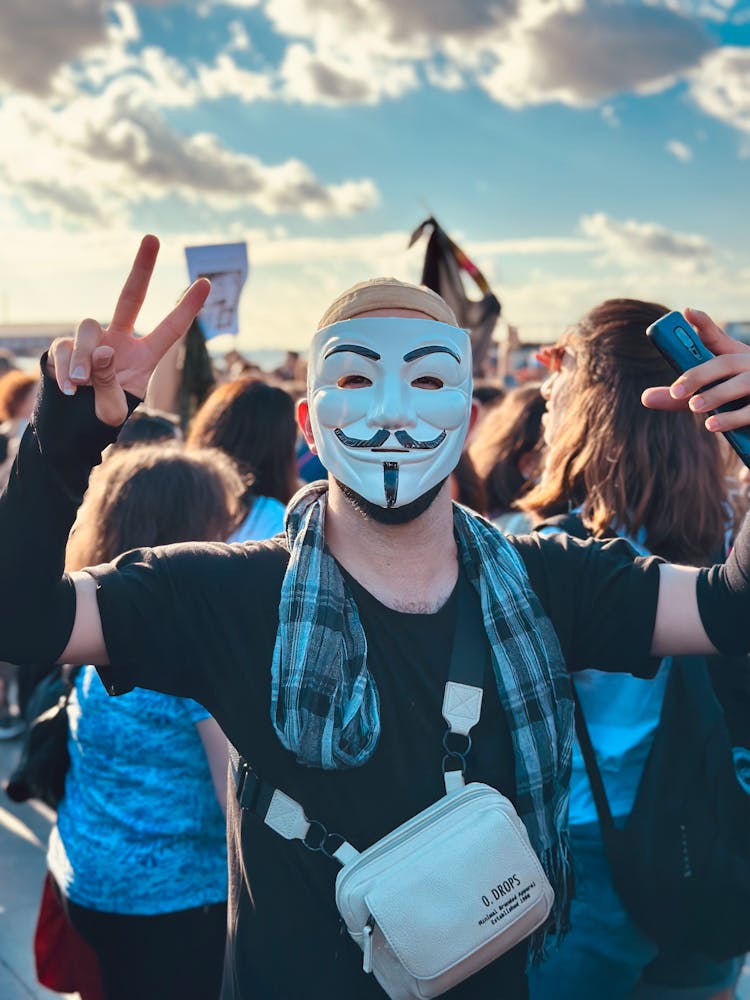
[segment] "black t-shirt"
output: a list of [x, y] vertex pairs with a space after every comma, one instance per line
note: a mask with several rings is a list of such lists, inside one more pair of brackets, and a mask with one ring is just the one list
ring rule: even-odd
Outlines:
[[[278, 622], [278, 600], [289, 553], [276, 541], [238, 545], [196, 544], [133, 552], [94, 572], [110, 666], [99, 671], [111, 694], [139, 686], [197, 699], [212, 713], [236, 748], [263, 778], [302, 803], [305, 813], [362, 850], [444, 794], [441, 767], [444, 724], [441, 709], [455, 619], [455, 595], [435, 614], [405, 614], [388, 609], [349, 577], [368, 643], [368, 665], [380, 694], [381, 735], [375, 753], [360, 769], [330, 771], [300, 766], [278, 740], [270, 719], [270, 665]], [[338, 864], [283, 838], [241, 810], [230, 794], [228, 822], [230, 883], [228, 948], [223, 996], [229, 998], [351, 997], [375, 1000], [384, 996], [374, 978], [362, 973], [362, 954], [343, 929], [333, 898]], [[527, 536], [511, 539], [524, 561], [531, 583], [554, 627], [569, 669], [596, 667], [652, 675], [658, 662], [649, 657], [658, 588], [657, 560], [636, 559], [626, 542], [579, 542], [561, 535], [550, 538]], [[510, 736], [489, 664], [488, 649], [481, 719], [473, 731], [467, 777], [493, 785], [513, 799], [515, 788]], [[526, 997], [523, 944], [449, 993], [453, 999]]]

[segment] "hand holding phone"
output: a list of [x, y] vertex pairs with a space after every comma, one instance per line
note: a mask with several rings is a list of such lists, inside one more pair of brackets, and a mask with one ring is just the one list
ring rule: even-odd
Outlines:
[[[689, 322], [680, 312], [671, 311], [647, 328], [646, 333], [650, 340], [676, 372], [682, 373], [716, 357], [703, 343]], [[748, 468], [750, 468], [750, 425], [722, 432], [732, 447]], [[738, 409], [748, 404], [749, 400], [745, 398], [724, 404], [711, 411], [711, 413], [725, 412]], [[719, 383], [714, 382], [701, 388], [707, 389]]]

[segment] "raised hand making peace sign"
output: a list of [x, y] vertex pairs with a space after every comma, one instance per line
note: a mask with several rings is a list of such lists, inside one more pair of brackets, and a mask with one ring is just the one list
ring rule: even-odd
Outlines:
[[51, 344], [47, 361], [47, 371], [57, 382], [62, 392], [73, 396], [78, 385], [93, 385], [96, 417], [104, 423], [116, 427], [128, 417], [125, 390], [143, 399], [150, 378], [157, 364], [171, 346], [182, 337], [203, 305], [210, 290], [210, 282], [202, 277], [191, 285], [171, 312], [146, 336], [135, 336], [133, 330], [139, 312], [145, 298], [159, 250], [159, 241], [154, 235], [147, 235], [143, 239], [117, 302], [110, 324], [106, 329], [93, 319], [85, 319], [77, 327], [74, 338], [58, 338]]

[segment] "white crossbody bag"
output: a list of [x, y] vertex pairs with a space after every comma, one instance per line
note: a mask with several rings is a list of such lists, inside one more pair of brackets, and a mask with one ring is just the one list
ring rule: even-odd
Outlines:
[[[296, 839], [340, 863], [335, 892], [336, 904], [351, 937], [362, 948], [364, 972], [373, 974], [391, 1000], [438, 997], [515, 946], [544, 923], [553, 905], [554, 893], [511, 801], [486, 783], [464, 783], [465, 759], [471, 746], [470, 732], [481, 716], [484, 627], [459, 582], [456, 632], [442, 710], [448, 729], [443, 739], [445, 796], [361, 852], [319, 823], [308, 820], [300, 803], [259, 779], [248, 763], [231, 752], [239, 803], [286, 839]], [[462, 738], [463, 750], [452, 748]]]

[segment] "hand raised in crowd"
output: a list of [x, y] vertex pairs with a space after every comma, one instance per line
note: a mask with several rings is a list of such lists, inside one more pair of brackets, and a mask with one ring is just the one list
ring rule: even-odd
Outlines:
[[62, 392], [72, 396], [79, 385], [93, 385], [96, 417], [104, 423], [116, 426], [128, 417], [125, 390], [140, 398], [144, 397], [149, 379], [157, 364], [171, 346], [182, 337], [203, 305], [210, 290], [210, 282], [202, 277], [191, 285], [171, 312], [147, 336], [134, 336], [134, 326], [147, 292], [159, 249], [159, 241], [154, 235], [147, 235], [142, 240], [131, 270], [120, 294], [109, 327], [103, 328], [95, 319], [85, 319], [77, 327], [74, 338], [57, 338], [50, 347], [47, 362], [47, 373], [55, 378]]
[[712, 431], [733, 430], [750, 424], [750, 347], [730, 337], [704, 312], [694, 309], [685, 309], [684, 315], [697, 331], [703, 343], [716, 357], [681, 374], [671, 385], [649, 388], [642, 395], [643, 404], [652, 409], [674, 410], [688, 407], [696, 413], [709, 412], [724, 404], [746, 399], [746, 404], [730, 411], [711, 415], [706, 421], [706, 428]]

